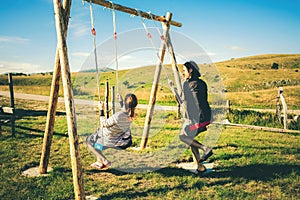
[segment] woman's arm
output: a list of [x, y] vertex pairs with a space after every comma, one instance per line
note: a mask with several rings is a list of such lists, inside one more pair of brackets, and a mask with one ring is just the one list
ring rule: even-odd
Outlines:
[[118, 102], [119, 101], [121, 109], [123, 106], [123, 98], [122, 97], [118, 92], [117, 97]]
[[100, 116], [100, 122], [102, 127], [107, 127], [105, 128], [113, 126], [116, 124], [117, 124], [116, 117], [115, 119], [114, 115], [113, 115], [107, 119], [106, 120], [104, 116]]
[[116, 117], [115, 119], [114, 115], [110, 117], [107, 119], [105, 119], [104, 114], [104, 102], [100, 102], [98, 106], [99, 106], [100, 114], [100, 123], [102, 127], [110, 127], [116, 124], [117, 124]]

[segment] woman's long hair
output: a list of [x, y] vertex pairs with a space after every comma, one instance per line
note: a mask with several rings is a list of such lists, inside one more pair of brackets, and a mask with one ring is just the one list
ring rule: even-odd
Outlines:
[[193, 61], [189, 61], [189, 62], [184, 63], [184, 65], [188, 70], [188, 72], [191, 68], [192, 69], [191, 78], [192, 79], [197, 79], [201, 76], [198, 65]]
[[129, 116], [132, 117], [134, 117], [135, 106], [136, 107], [138, 103], [137, 97], [134, 94], [130, 93], [126, 95], [124, 101], [125, 106], [125, 110], [127, 111]]

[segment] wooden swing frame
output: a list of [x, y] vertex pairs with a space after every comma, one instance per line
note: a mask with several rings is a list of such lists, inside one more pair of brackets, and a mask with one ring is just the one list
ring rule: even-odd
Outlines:
[[[46, 174], [50, 156], [50, 150], [53, 136], [53, 132], [56, 112], [58, 99], [60, 79], [62, 79], [64, 94], [65, 105], [67, 121], [70, 150], [75, 199], [85, 199], [84, 183], [83, 178], [83, 172], [79, 150], [79, 140], [77, 132], [77, 124], [76, 119], [75, 106], [72, 89], [70, 68], [68, 54], [68, 50], [66, 40], [72, 0], [59, 0], [53, 0], [55, 16], [55, 21], [57, 37], [57, 44], [54, 70], [52, 80], [49, 103], [47, 117], [46, 126], [44, 135], [42, 151], [39, 168], [39, 174]], [[149, 133], [150, 126], [155, 104], [159, 80], [166, 50], [168, 47], [172, 63], [172, 69], [175, 77], [175, 81], [178, 89], [181, 91], [181, 85], [179, 73], [175, 56], [169, 34], [170, 24], [181, 28], [182, 24], [171, 20], [172, 16], [172, 13], [167, 13], [166, 17], [155, 15], [117, 4], [113, 4], [110, 2], [103, 0], [83, 0], [91, 3], [100, 5], [107, 8], [112, 8], [116, 10], [149, 19], [161, 22], [164, 30], [164, 37], [169, 39], [166, 41], [162, 41], [161, 46], [160, 58], [159, 63], [156, 67], [149, 104], [147, 112], [141, 145], [141, 149], [145, 149]]]

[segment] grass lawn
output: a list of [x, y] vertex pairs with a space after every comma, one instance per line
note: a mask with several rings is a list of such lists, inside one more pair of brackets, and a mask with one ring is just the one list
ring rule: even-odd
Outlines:
[[[182, 125], [182, 121], [176, 118], [176, 114], [168, 111], [155, 111], [151, 124], [150, 136], [145, 151], [135, 151], [131, 148], [124, 151], [114, 151], [108, 150], [104, 152], [113, 163], [113, 168], [101, 171], [94, 169], [89, 165], [96, 160], [88, 151], [84, 142], [86, 136], [94, 132], [98, 125], [98, 119], [94, 108], [82, 105], [76, 106], [76, 113], [81, 159], [84, 172], [84, 187], [86, 195], [103, 199], [240, 199], [300, 199], [300, 135], [258, 131], [234, 127], [227, 127], [217, 129], [211, 124], [206, 134], [197, 136], [199, 140], [212, 145], [215, 154], [207, 160], [215, 165], [213, 173], [198, 175], [176, 167], [176, 163], [194, 160], [189, 149], [178, 141], [178, 133]], [[67, 123], [65, 113], [64, 104], [58, 104], [49, 164], [53, 169], [47, 176], [29, 177], [22, 175], [22, 171], [39, 165], [48, 108], [46, 102], [16, 99], [16, 137], [12, 137], [11, 130], [8, 124], [2, 126], [2, 132], [0, 136], [0, 199], [8, 200], [15, 199], [74, 199], [73, 180], [71, 166]], [[278, 86], [284, 87], [284, 95], [288, 105], [288, 109], [299, 109], [300, 102], [299, 83], [299, 54], [296, 55], [262, 55], [216, 63], [217, 69], [207, 64], [201, 66], [203, 77], [209, 86], [209, 100], [217, 105], [224, 100], [230, 100], [232, 108], [267, 108], [275, 109]], [[139, 103], [147, 103], [154, 73], [154, 66], [149, 66], [132, 70], [121, 70], [119, 74], [119, 83], [121, 91], [134, 92], [139, 98]], [[32, 94], [49, 95], [52, 74], [48, 73], [18, 76], [14, 76], [14, 88], [15, 92]], [[72, 73], [73, 90], [75, 98], [96, 99], [95, 73], [90, 72]], [[245, 111], [235, 111], [229, 115], [231, 122], [240, 123], [246, 123], [273, 127], [279, 125], [267, 120], [267, 115], [258, 115], [261, 120], [257, 120], [256, 113]], [[176, 105], [174, 98], [168, 87], [166, 76], [162, 73], [157, 99], [157, 103], [163, 105]], [[139, 146], [144, 123], [145, 111], [137, 110], [138, 117], [132, 125], [133, 139], [133, 146]], [[101, 72], [101, 95], [103, 99], [105, 80], [108, 80], [111, 85], [115, 85], [115, 71]], [[7, 90], [7, 75], [0, 75], [0, 90]], [[1, 106], [9, 106], [10, 102], [8, 98], [0, 97]], [[275, 62], [279, 66], [277, 70], [271, 68]], [[299, 131], [299, 122], [295, 126]], [[61, 88], [59, 95], [64, 95]], [[170, 70], [170, 66], [165, 67]]]
[[[94, 157], [87, 150], [83, 142], [80, 143], [80, 151], [84, 173], [85, 195], [90, 195], [103, 199], [300, 199], [300, 135], [294, 134], [286, 134], [248, 130], [239, 128], [228, 127], [223, 129], [220, 137], [214, 147], [214, 153], [209, 161], [216, 164], [215, 171], [209, 174], [197, 176], [185, 170], [176, 167], [176, 163], [193, 159], [189, 150], [182, 148], [182, 153], [165, 167], [152, 171], [133, 173], [121, 171], [114, 167], [103, 171], [94, 170], [90, 165], [94, 161]], [[48, 176], [30, 178], [22, 175], [22, 170], [39, 165], [46, 118], [47, 103], [34, 101], [16, 100], [17, 109], [16, 138], [11, 137], [10, 126], [3, 126], [0, 138], [0, 199], [72, 199], [74, 195], [68, 142], [66, 121], [63, 104], [59, 104], [55, 127], [50, 159], [50, 164], [53, 169]], [[178, 124], [170, 113], [165, 124], [166, 130], [149, 139], [150, 148], [146, 152], [159, 152], [164, 145], [166, 141], [170, 141], [176, 136]], [[120, 162], [115, 160], [115, 164], [127, 160], [127, 157], [119, 157]], [[132, 161], [138, 161], [140, 157], [138, 152]], [[84, 135], [80, 135], [80, 141], [84, 140]], [[6, 98], [0, 98], [4, 102], [9, 100]], [[204, 136], [200, 135], [198, 139], [203, 140]], [[134, 145], [140, 144], [136, 140]], [[78, 123], [82, 121], [79, 116]], [[168, 157], [168, 152], [164, 155]], [[137, 140], [138, 136], [133, 139]]]

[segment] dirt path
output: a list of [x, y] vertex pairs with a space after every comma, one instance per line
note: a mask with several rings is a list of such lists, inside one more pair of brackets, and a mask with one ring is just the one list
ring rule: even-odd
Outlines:
[[[14, 92], [14, 97], [18, 99], [34, 100], [41, 101], [49, 101], [49, 96], [38, 95], [34, 94], [15, 93]], [[75, 103], [75, 104], [82, 105], [94, 105], [98, 102], [91, 100], [74, 99]], [[157, 105], [156, 104], [155, 109], [160, 110], [166, 110], [177, 111], [177, 107], [175, 106], [161, 106]], [[10, 97], [10, 95], [9, 91], [0, 91], [0, 96]], [[148, 107], [148, 105], [143, 104], [139, 104], [137, 107], [141, 109], [147, 109]], [[64, 98], [59, 96], [58, 101], [59, 102], [63, 103], [64, 102]]]
[[[31, 100], [45, 101], [49, 101], [49, 96], [38, 95], [34, 94], [14, 93], [15, 98]], [[95, 101], [89, 100], [75, 99], [75, 104], [84, 105], [95, 105], [96, 103]], [[166, 110], [173, 111], [177, 111], [178, 108], [175, 106], [161, 106], [157, 105], [156, 104], [155, 109], [160, 110]], [[253, 110], [259, 112], [276, 112], [275, 109], [257, 109], [247, 108], [243, 108], [243, 110]], [[8, 91], [0, 91], [0, 96], [2, 96], [9, 97], [10, 95]], [[300, 115], [300, 110], [288, 110], [288, 113], [293, 114]], [[147, 109], [148, 107], [149, 106], [144, 104], [140, 104], [139, 103], [138, 108], [143, 109]], [[64, 102], [64, 98], [63, 97], [59, 97], [58, 102]]]

